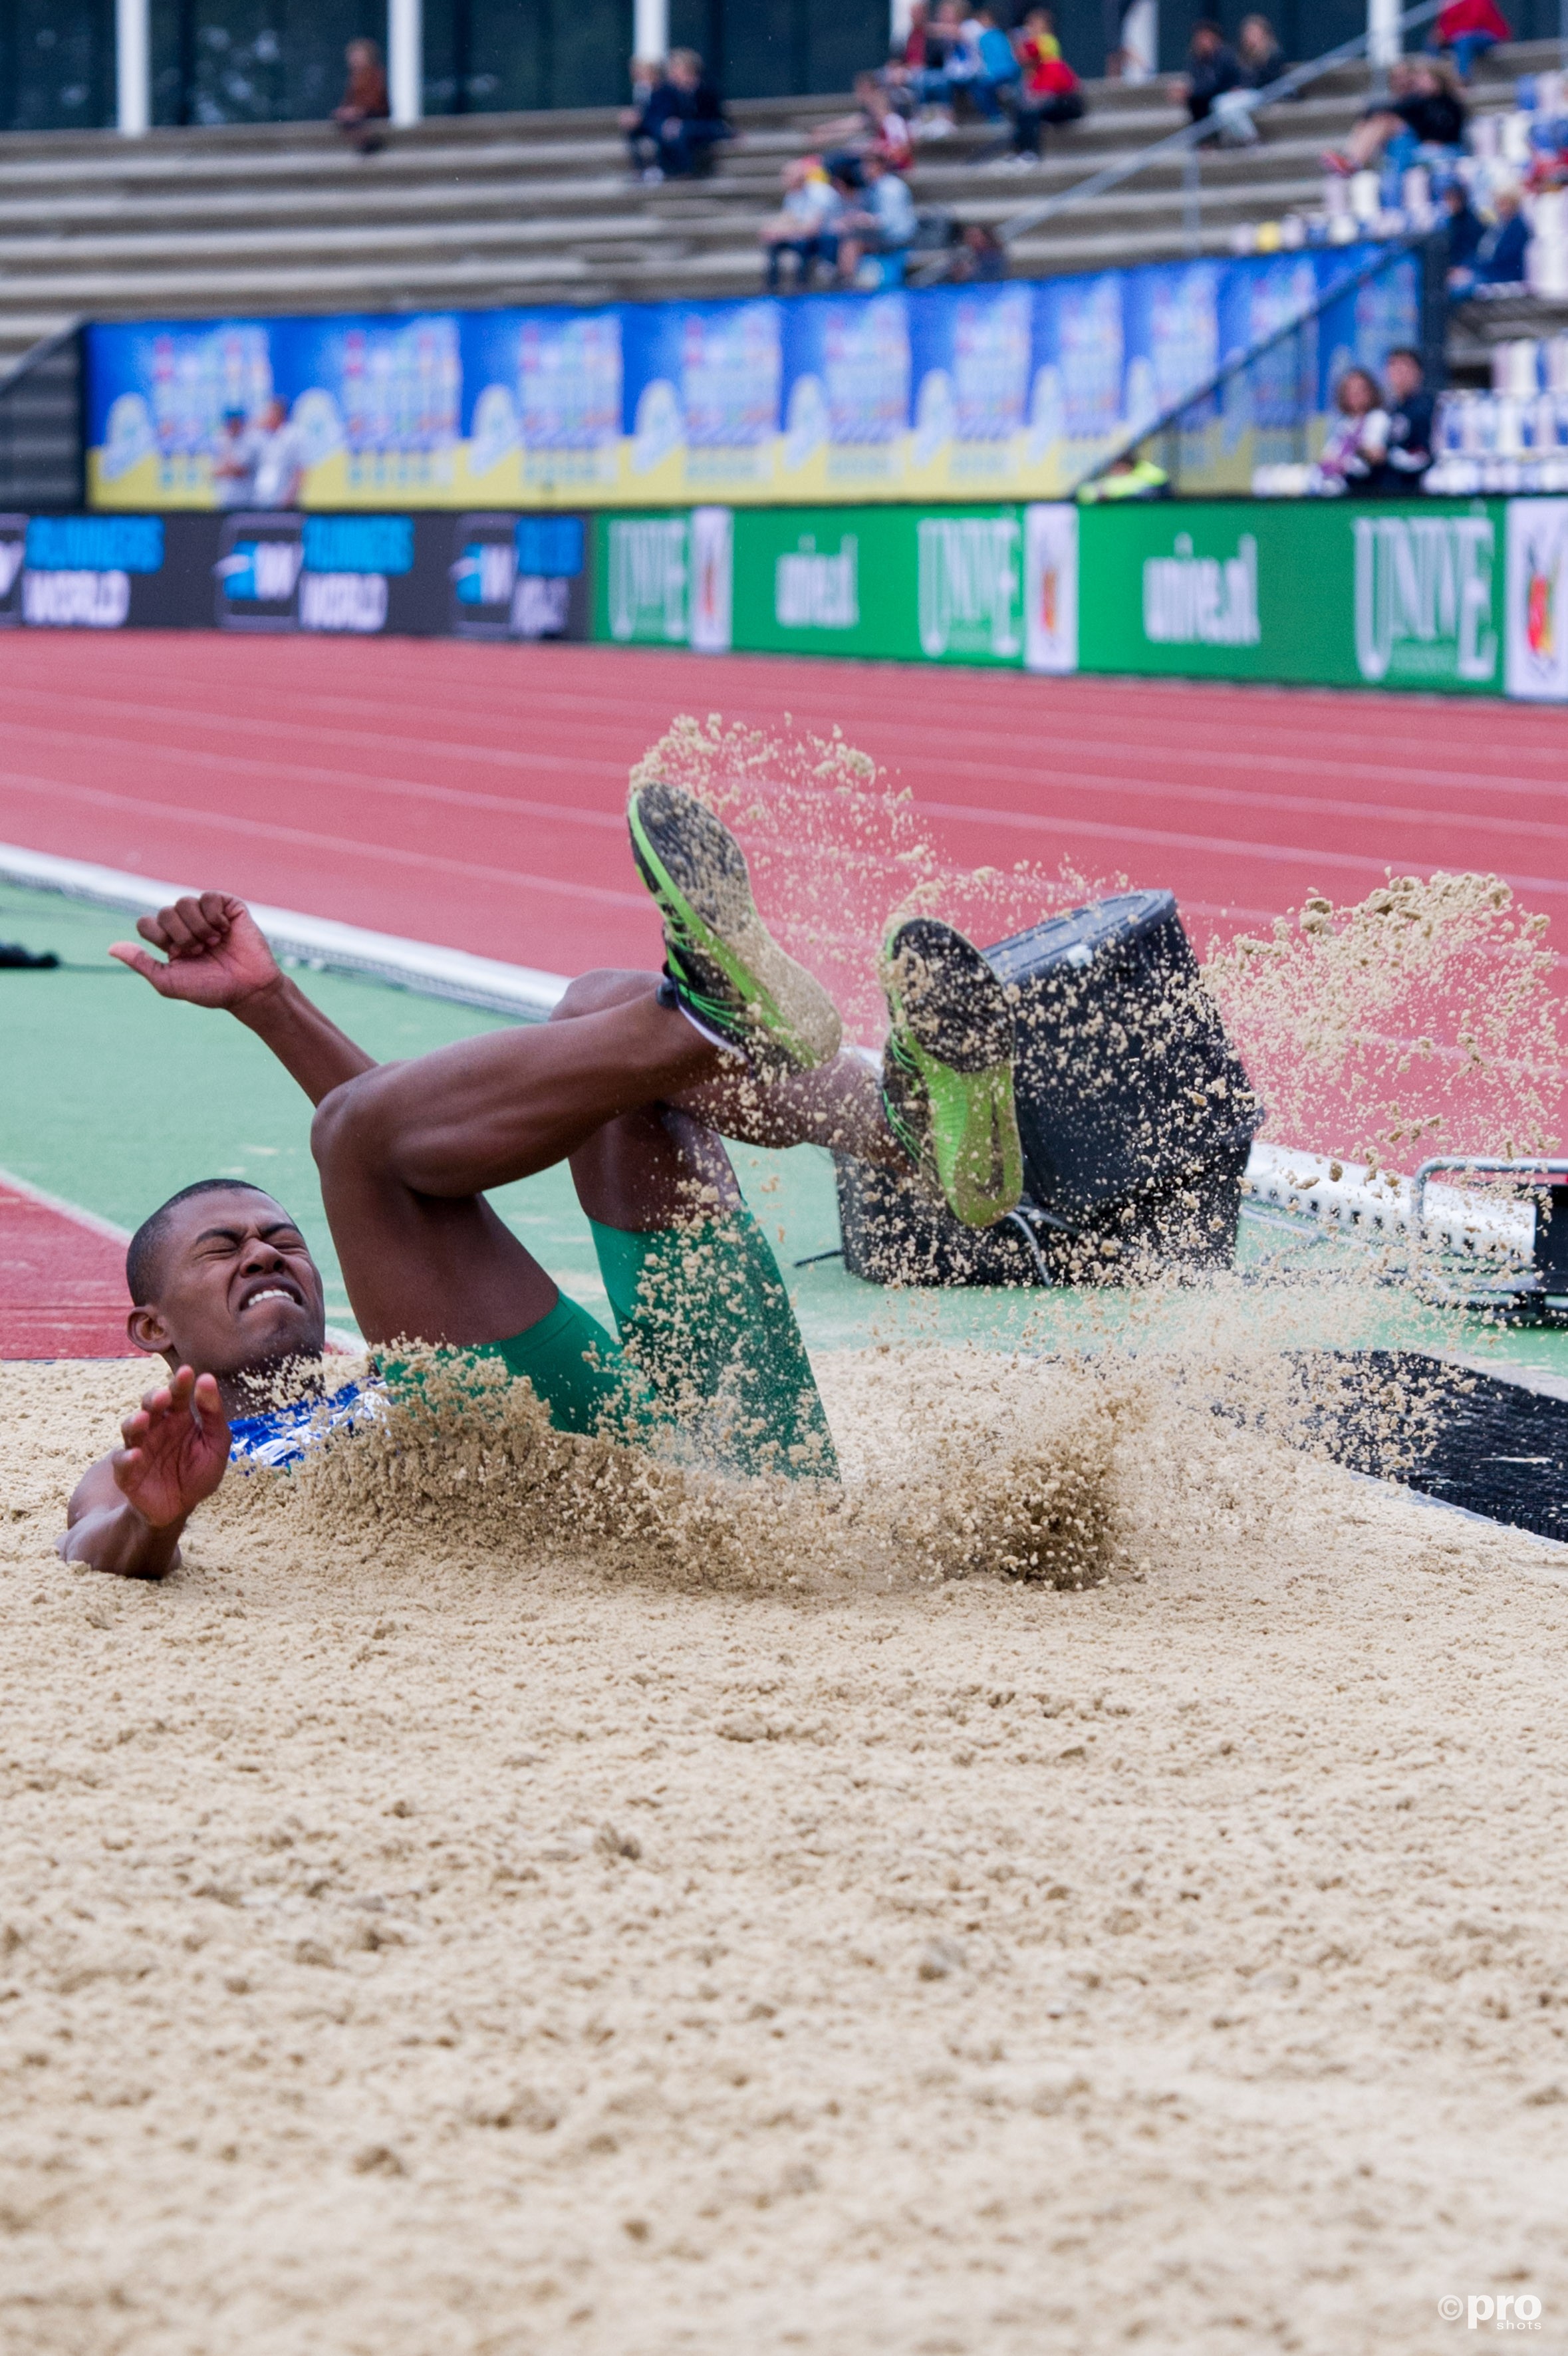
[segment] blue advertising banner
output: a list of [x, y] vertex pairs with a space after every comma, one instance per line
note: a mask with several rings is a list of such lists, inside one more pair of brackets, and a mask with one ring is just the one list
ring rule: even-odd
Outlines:
[[[423, 315], [96, 326], [88, 330], [89, 482], [93, 507], [124, 509], [566, 509], [1049, 498], [1069, 490], [1112, 446], [1169, 411], [1262, 337], [1309, 312], [1377, 253], [1366, 245], [972, 287], [708, 302]], [[1378, 369], [1391, 344], [1415, 339], [1420, 294], [1416, 257], [1390, 249], [1387, 265], [1184, 423], [1219, 487], [1246, 488], [1251, 463], [1270, 456], [1268, 437], [1326, 414], [1337, 374], [1353, 359]]]

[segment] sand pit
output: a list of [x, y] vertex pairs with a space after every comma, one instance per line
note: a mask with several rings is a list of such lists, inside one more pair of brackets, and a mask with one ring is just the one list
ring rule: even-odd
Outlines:
[[[159, 1590], [62, 1568], [48, 1550], [70, 1480], [135, 1387], [134, 1368], [100, 1365], [0, 1371], [9, 1449], [1, 1487], [0, 2340], [9, 2356], [655, 2356], [748, 2350], [1003, 2356], [1106, 2348], [1426, 2351], [1450, 2344], [1439, 2297], [1500, 2291], [1541, 2300], [1541, 2346], [1568, 2345], [1568, 1903], [1560, 1872], [1568, 1555], [1459, 1518], [1150, 1401], [1112, 1422], [1102, 1472], [1112, 1577], [1091, 1588], [896, 1577], [840, 1552], [821, 1578], [727, 1580], [710, 1559], [615, 1559], [483, 1537], [435, 1552], [407, 1527], [312, 1539], [287, 1516], [212, 1511], [196, 1524], [187, 1569]], [[829, 1411], [864, 1451], [892, 1393], [874, 1359], [824, 1365]]]

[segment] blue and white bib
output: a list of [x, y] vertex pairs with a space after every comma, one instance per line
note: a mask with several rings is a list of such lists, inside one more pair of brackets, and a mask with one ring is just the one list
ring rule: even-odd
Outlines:
[[277, 1471], [303, 1462], [307, 1451], [339, 1431], [362, 1428], [381, 1415], [384, 1391], [380, 1384], [351, 1382], [332, 1394], [300, 1398], [256, 1416], [231, 1419], [231, 1464], [246, 1471], [260, 1465]]

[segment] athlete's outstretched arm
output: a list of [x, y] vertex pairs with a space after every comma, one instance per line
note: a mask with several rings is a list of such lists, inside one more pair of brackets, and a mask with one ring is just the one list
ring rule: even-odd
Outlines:
[[162, 1578], [177, 1561], [180, 1537], [191, 1512], [219, 1487], [229, 1460], [231, 1436], [214, 1376], [181, 1366], [168, 1382], [145, 1393], [141, 1407], [121, 1424], [124, 1447], [90, 1466], [70, 1501], [66, 1530], [56, 1543], [60, 1557], [102, 1571], [145, 1579]]
[[109, 953], [139, 973], [165, 998], [229, 1012], [263, 1040], [315, 1105], [345, 1082], [374, 1067], [374, 1059], [335, 1025], [279, 968], [270, 948], [243, 903], [227, 894], [208, 893], [186, 897], [136, 924], [143, 940], [166, 953], [162, 963], [134, 943], [115, 943]]

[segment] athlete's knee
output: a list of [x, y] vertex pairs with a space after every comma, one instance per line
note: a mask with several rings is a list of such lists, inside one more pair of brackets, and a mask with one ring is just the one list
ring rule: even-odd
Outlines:
[[601, 969], [588, 971], [572, 980], [552, 1012], [550, 1020], [567, 1019], [595, 1012], [643, 997], [658, 986], [659, 976], [652, 972], [621, 969]]

